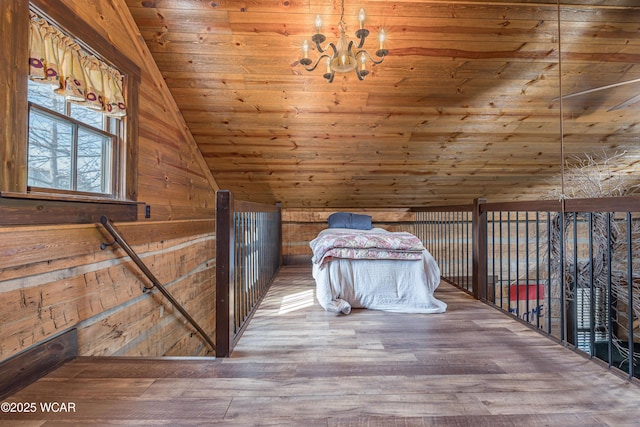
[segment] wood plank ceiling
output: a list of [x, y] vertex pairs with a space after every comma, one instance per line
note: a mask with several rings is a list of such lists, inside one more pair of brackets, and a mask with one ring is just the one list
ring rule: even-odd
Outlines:
[[375, 37], [381, 27], [387, 31], [389, 55], [363, 82], [353, 73], [337, 74], [333, 83], [325, 82], [322, 69], [307, 73], [299, 63], [302, 41], [311, 37], [316, 13], [322, 16], [328, 41], [337, 41], [340, 0], [201, 1], [197, 0], [127, 0], [128, 6], [220, 188], [233, 190], [238, 199], [271, 203], [280, 200], [285, 208], [343, 207], [399, 208], [470, 203], [476, 196], [501, 201], [548, 197], [561, 189], [562, 159], [585, 153], [626, 153], [613, 168], [617, 173], [631, 174], [640, 150], [637, 146], [639, 102], [610, 113], [606, 110], [640, 91], [640, 83], [564, 100], [552, 100], [560, 95], [640, 77], [640, 6], [636, 0], [563, 1], [559, 8], [555, 0], [487, 1], [345, 0], [346, 33], [354, 40], [358, 10], [363, 6], [372, 35], [365, 45], [373, 53], [377, 48]]

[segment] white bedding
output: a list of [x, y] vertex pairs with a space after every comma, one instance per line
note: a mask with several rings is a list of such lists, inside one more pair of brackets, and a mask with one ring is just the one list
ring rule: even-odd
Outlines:
[[339, 313], [349, 314], [352, 308], [364, 308], [405, 313], [441, 313], [446, 311], [446, 303], [434, 298], [434, 292], [440, 282], [440, 270], [435, 260], [427, 250], [423, 248], [420, 260], [376, 259], [348, 259], [332, 257], [328, 262], [313, 264], [313, 276], [316, 282], [316, 296], [321, 306], [327, 311]]

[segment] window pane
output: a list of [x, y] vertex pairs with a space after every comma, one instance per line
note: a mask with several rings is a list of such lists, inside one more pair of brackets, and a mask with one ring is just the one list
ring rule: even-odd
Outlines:
[[65, 109], [66, 101], [62, 96], [58, 95], [53, 92], [55, 86], [48, 84], [40, 83], [36, 83], [28, 79], [28, 101], [65, 115]]
[[105, 126], [103, 120], [104, 116], [101, 112], [84, 107], [74, 103], [71, 103], [71, 108], [70, 117], [71, 117], [83, 123], [98, 129], [104, 130]]
[[73, 137], [71, 125], [41, 113], [35, 110], [30, 110], [29, 119], [28, 179], [28, 185], [32, 186], [61, 189], [71, 189], [72, 181], [72, 146]]
[[108, 120], [108, 132], [112, 134], [112, 135], [119, 136], [120, 132], [121, 120], [115, 117], [109, 117]]
[[77, 191], [100, 193], [110, 193], [110, 180], [109, 171], [111, 171], [111, 143], [112, 139], [80, 128], [78, 132], [78, 155], [77, 166], [78, 170], [77, 183]]

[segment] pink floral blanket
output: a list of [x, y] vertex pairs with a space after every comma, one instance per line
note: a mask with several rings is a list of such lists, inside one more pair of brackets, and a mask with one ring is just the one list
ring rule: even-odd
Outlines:
[[419, 239], [411, 233], [405, 232], [391, 232], [381, 229], [377, 229], [365, 231], [340, 229], [328, 229], [322, 231], [310, 244], [313, 253], [312, 262], [321, 265], [333, 257], [355, 259], [386, 259], [409, 260], [420, 260], [424, 247]]

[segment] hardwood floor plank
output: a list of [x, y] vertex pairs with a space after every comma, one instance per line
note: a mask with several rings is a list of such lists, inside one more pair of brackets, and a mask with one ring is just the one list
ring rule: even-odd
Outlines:
[[370, 310], [354, 310], [347, 316], [325, 312], [314, 299], [315, 286], [308, 266], [283, 267], [231, 356], [225, 359], [201, 358], [172, 359], [110, 358], [78, 358], [8, 398], [7, 402], [73, 402], [77, 412], [59, 413], [0, 413], [0, 425], [48, 426], [69, 425], [136, 425], [321, 426], [325, 427], [372, 426], [634, 426], [640, 418], [640, 387], [581, 355], [566, 348], [443, 282], [435, 295], [449, 305], [446, 313], [433, 315], [388, 313]]
[[154, 384], [155, 380], [150, 378], [141, 379], [137, 378], [80, 378], [74, 377], [69, 379], [52, 377], [46, 381], [42, 381], [38, 388], [34, 388], [28, 387], [20, 393], [22, 399], [29, 402], [39, 400], [43, 395], [48, 396], [54, 396], [58, 402], [61, 398], [66, 401], [72, 400], [81, 395], [83, 399], [99, 398], [116, 399], [127, 399], [136, 398], [142, 396], [149, 387]]
[[[320, 401], [317, 396], [269, 397], [234, 398], [228, 411], [226, 417], [230, 419], [244, 419], [250, 422], [251, 418], [246, 413], [246, 408], [250, 407], [264, 417], [269, 418], [275, 417], [285, 413], [300, 417], [319, 418], [331, 414], [335, 416], [356, 416], [363, 413], [363, 407], [366, 414], [393, 417], [434, 416], [444, 413], [452, 415], [463, 415], [467, 414], [486, 415], [491, 414], [481, 402], [470, 401], [462, 402], [453, 394], [395, 394], [391, 393], [374, 395], [364, 394], [358, 394], [347, 396], [323, 396]], [[334, 386], [339, 387], [339, 383]]]
[[591, 427], [604, 425], [591, 415], [583, 416], [579, 414], [555, 414], [551, 415], [541, 414], [527, 414], [515, 416], [490, 416], [474, 415], [431, 417], [393, 417], [365, 416], [354, 418], [333, 418], [329, 420], [328, 427], [429, 427], [433, 426], [450, 427], [470, 426], [479, 427], [508, 427], [524, 425], [534, 427], [562, 426], [567, 427]]
[[[151, 400], [135, 399], [102, 399], [94, 398], [86, 399], [77, 397], [68, 404], [73, 404], [71, 411], [44, 411], [38, 406], [46, 401], [37, 402], [38, 410], [33, 413], [3, 413], [0, 419], [0, 423], [29, 420], [36, 420], [44, 418], [48, 421], [72, 421], [80, 425], [103, 425], [107, 420], [111, 422], [133, 422], [144, 421], [152, 423], [159, 422], [173, 422], [173, 425], [180, 425], [182, 419], [186, 417], [193, 421], [205, 423], [211, 420], [222, 419], [225, 415], [231, 399], [220, 400], [205, 399], [193, 400], [164, 400], [160, 402]], [[50, 403], [56, 400], [50, 397], [46, 400]]]
[[553, 375], [542, 376], [537, 374], [505, 375], [497, 378], [493, 374], [464, 376], [430, 375], [411, 377], [402, 376], [354, 377], [324, 377], [314, 378], [302, 377], [286, 380], [242, 378], [190, 379], [186, 380], [170, 379], [159, 380], [146, 390], [142, 398], [149, 399], [161, 399], [165, 395], [173, 398], [238, 397], [286, 397], [317, 396], [320, 389], [323, 396], [344, 397], [348, 398], [353, 395], [416, 394], [432, 394], [436, 395], [450, 393], [453, 388], [460, 393], [481, 393], [504, 392], [505, 388], [516, 390], [527, 384], [527, 392], [545, 392], [552, 387], [556, 390], [563, 390], [569, 392], [575, 389], [575, 385]]

